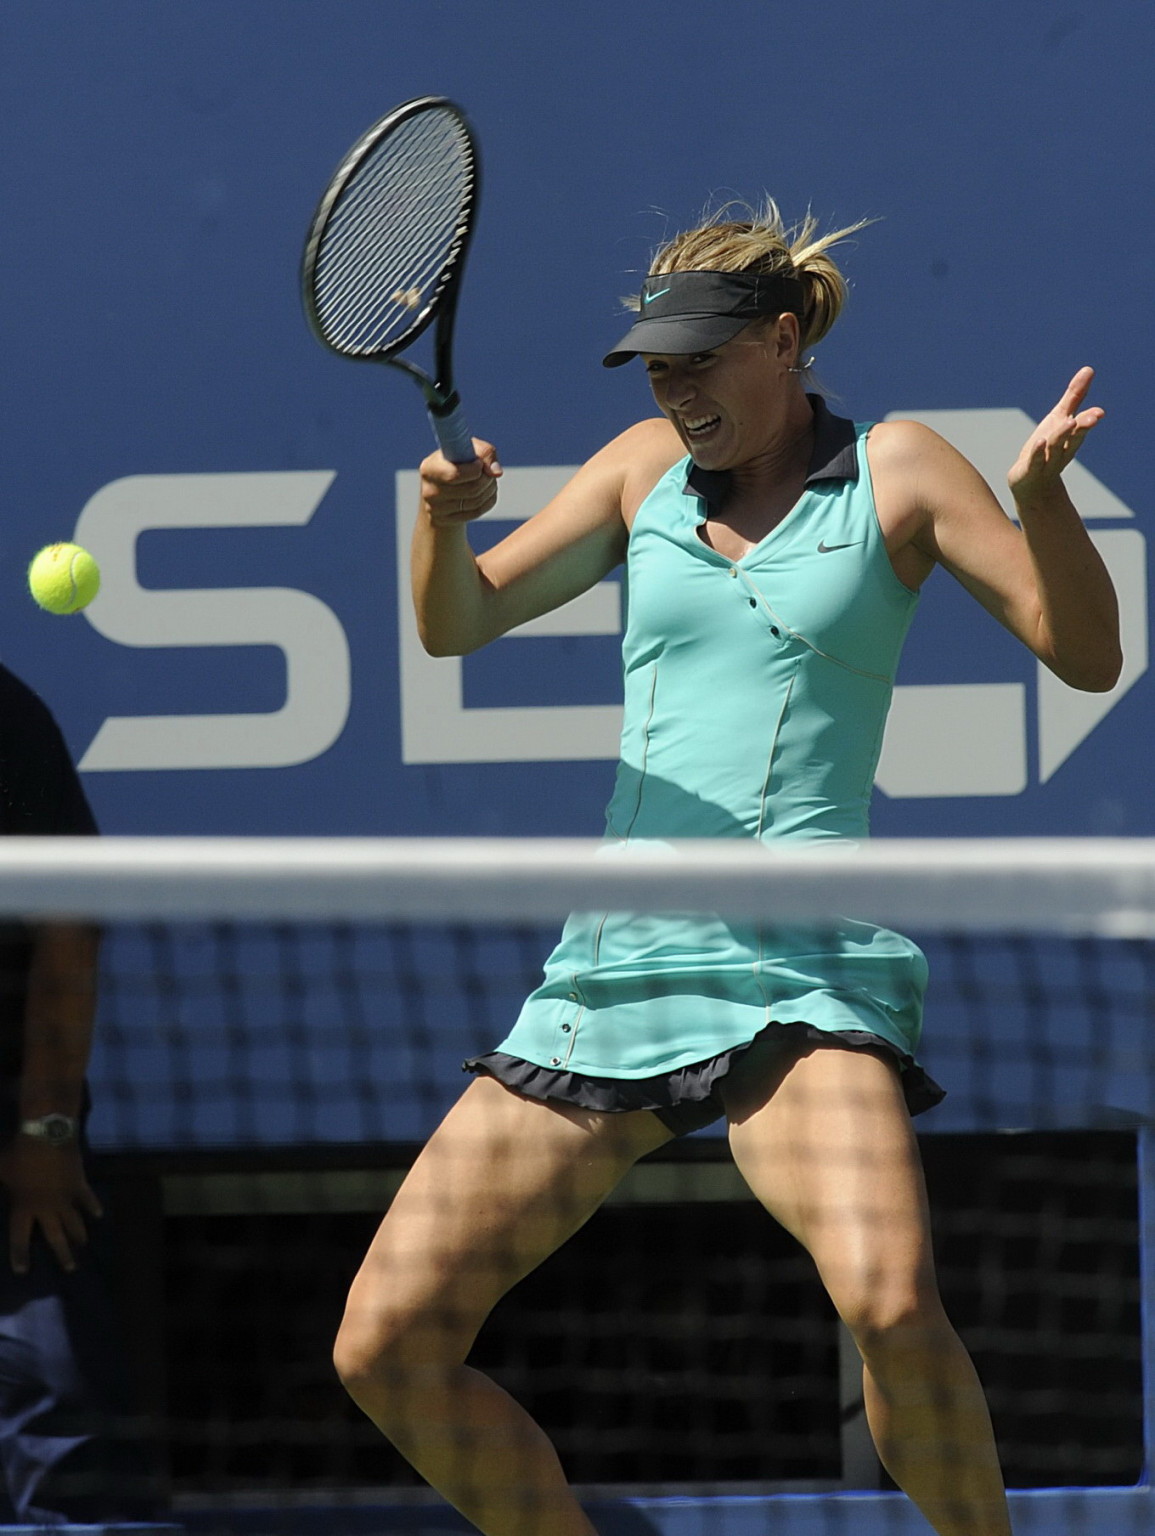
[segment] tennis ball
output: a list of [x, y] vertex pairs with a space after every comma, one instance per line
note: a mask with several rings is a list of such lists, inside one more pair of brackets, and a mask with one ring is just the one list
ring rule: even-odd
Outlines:
[[91, 555], [77, 544], [57, 542], [42, 549], [31, 562], [28, 573], [29, 589], [37, 604], [53, 614], [71, 614], [87, 606], [97, 594], [100, 584], [99, 567]]

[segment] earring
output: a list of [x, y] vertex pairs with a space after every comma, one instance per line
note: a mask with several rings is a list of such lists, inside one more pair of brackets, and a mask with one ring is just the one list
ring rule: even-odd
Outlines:
[[806, 371], [813, 365], [815, 359], [812, 354], [806, 361], [799, 365], [788, 369], [788, 372], [794, 374], [800, 374]]

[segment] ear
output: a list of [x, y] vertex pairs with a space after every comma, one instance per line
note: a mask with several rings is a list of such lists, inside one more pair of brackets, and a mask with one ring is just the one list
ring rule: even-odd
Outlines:
[[770, 324], [770, 332], [767, 339], [772, 345], [775, 358], [788, 368], [796, 366], [801, 348], [800, 323], [798, 317], [794, 313], [785, 312]]

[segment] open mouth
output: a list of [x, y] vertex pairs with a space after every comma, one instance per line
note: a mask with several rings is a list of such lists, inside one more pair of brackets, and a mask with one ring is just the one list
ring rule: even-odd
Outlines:
[[687, 437], [692, 441], [700, 441], [710, 436], [721, 425], [721, 418], [717, 414], [693, 419], [683, 419], [683, 427]]

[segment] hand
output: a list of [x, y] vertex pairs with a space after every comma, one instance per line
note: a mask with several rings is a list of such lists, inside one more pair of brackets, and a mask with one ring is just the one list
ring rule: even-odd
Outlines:
[[503, 472], [493, 445], [474, 438], [475, 460], [467, 464], [453, 464], [439, 451], [432, 453], [420, 466], [422, 501], [431, 523], [436, 527], [453, 527], [475, 520], [493, 507], [497, 499], [497, 480]]
[[14, 1273], [26, 1274], [33, 1231], [38, 1226], [62, 1269], [71, 1272], [76, 1266], [76, 1250], [86, 1243], [88, 1234], [85, 1217], [102, 1217], [102, 1206], [85, 1178], [80, 1149], [76, 1143], [57, 1147], [19, 1134], [0, 1154], [0, 1180], [10, 1195], [9, 1258]]
[[1101, 407], [1081, 408], [1094, 376], [1093, 368], [1083, 367], [1076, 373], [1059, 402], [1032, 433], [1008, 475], [1008, 483], [1016, 501], [1021, 504], [1046, 497], [1055, 488], [1063, 471], [1074, 458], [1086, 435], [1105, 415]]

